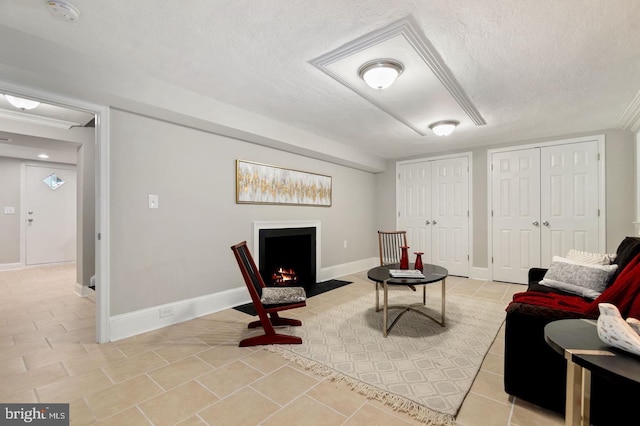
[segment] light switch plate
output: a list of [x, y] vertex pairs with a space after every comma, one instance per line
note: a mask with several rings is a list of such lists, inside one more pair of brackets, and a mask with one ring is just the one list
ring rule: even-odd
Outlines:
[[15, 214], [15, 207], [4, 207], [4, 214]]
[[159, 196], [157, 195], [149, 194], [148, 197], [148, 207], [151, 209], [158, 209], [159, 207]]

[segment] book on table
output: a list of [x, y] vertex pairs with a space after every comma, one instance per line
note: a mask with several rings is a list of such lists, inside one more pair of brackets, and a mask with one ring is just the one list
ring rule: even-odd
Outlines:
[[394, 269], [390, 269], [389, 272], [390, 276], [394, 278], [412, 278], [416, 279], [425, 278], [425, 277], [422, 272], [423, 271], [412, 269], [414, 270], [408, 269], [409, 270]]

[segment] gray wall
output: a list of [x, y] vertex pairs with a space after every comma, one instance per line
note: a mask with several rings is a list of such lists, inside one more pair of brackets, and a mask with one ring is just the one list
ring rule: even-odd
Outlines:
[[[111, 237], [110, 315], [116, 315], [245, 286], [230, 249], [231, 245], [246, 239], [252, 248], [252, 222], [257, 221], [282, 220], [320, 220], [322, 228], [321, 264], [323, 268], [374, 257], [377, 253], [377, 241], [375, 235], [376, 177], [372, 174], [325, 162], [117, 110], [112, 110], [110, 131], [111, 185], [110, 215]], [[332, 176], [333, 182], [333, 206], [327, 207], [235, 204], [235, 162], [236, 158]], [[148, 194], [158, 194], [159, 209], [148, 209]], [[348, 240], [348, 248], [343, 247], [344, 240]]]
[[[18, 159], [0, 157], [0, 192], [0, 264], [20, 262], [20, 197], [21, 161]], [[15, 214], [4, 214], [4, 207], [15, 207]]]
[[[609, 130], [594, 133], [565, 135], [541, 140], [525, 141], [460, 151], [457, 152], [472, 152], [473, 158], [472, 182], [473, 198], [473, 233], [472, 237], [473, 257], [473, 267], [484, 268], [488, 267], [488, 245], [487, 152], [490, 149], [530, 144], [605, 133], [606, 183], [606, 248], [608, 252], [614, 251], [624, 236], [633, 234], [634, 230], [633, 226], [635, 207], [635, 136], [631, 131]], [[379, 190], [377, 225], [384, 228], [395, 228], [395, 161], [389, 162], [387, 171], [375, 177]], [[380, 202], [380, 200], [393, 200], [393, 203]], [[449, 154], [454, 152], [448, 152], [437, 155]]]
[[84, 286], [90, 285], [90, 279], [95, 273], [95, 243], [96, 239], [95, 224], [95, 150], [95, 143], [87, 143], [81, 145], [78, 150], [77, 159], [77, 174], [78, 192], [77, 215], [77, 234], [78, 238], [77, 257], [77, 282]]
[[395, 230], [396, 226], [396, 163], [394, 160], [388, 160], [386, 164], [386, 172], [376, 174], [376, 186], [377, 190], [376, 201], [376, 230], [384, 230], [388, 231]]
[[636, 166], [635, 145], [635, 136], [631, 131], [614, 130], [606, 132], [606, 198], [607, 215], [606, 220], [607, 242], [606, 247], [608, 252], [614, 252], [623, 238], [634, 234], [635, 208], [636, 193], [635, 188], [635, 170]]

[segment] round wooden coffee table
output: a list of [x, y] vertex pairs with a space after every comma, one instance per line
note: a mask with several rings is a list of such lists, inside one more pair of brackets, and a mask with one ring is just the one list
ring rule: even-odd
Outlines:
[[[400, 269], [398, 264], [389, 264], [391, 265], [380, 266], [370, 269], [367, 274], [368, 278], [376, 283], [376, 311], [380, 311], [378, 290], [380, 285], [383, 287], [383, 336], [386, 338], [389, 332], [406, 312], [412, 311], [424, 316], [444, 327], [445, 325], [445, 299], [446, 277], [449, 275], [447, 269], [436, 265], [424, 264], [422, 272], [425, 278], [395, 278], [390, 275], [390, 270]], [[418, 303], [407, 305], [389, 305], [388, 300], [388, 292], [389, 286], [418, 286], [423, 285], [423, 299], [422, 304]], [[425, 285], [441, 281], [441, 316], [439, 320], [416, 308], [426, 304], [426, 290]], [[391, 309], [402, 309], [399, 315], [392, 322], [388, 327], [388, 311]], [[413, 269], [413, 264], [411, 264], [409, 269]]]

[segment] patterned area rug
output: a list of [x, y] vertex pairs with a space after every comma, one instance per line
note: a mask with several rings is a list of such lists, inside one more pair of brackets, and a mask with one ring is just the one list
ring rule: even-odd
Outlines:
[[[370, 398], [382, 401], [428, 424], [445, 425], [451, 424], [471, 386], [490, 347], [505, 318], [505, 307], [503, 303], [452, 294], [446, 296], [446, 326], [442, 327], [429, 319], [409, 311], [399, 321], [385, 339], [382, 334], [382, 312], [375, 312], [375, 295], [372, 293], [333, 308], [305, 321], [302, 327], [287, 327], [281, 332], [301, 336], [303, 345], [281, 345], [265, 347], [321, 375], [347, 383], [354, 389]], [[422, 293], [391, 289], [389, 296], [390, 304], [409, 304], [422, 301]], [[439, 318], [440, 299], [438, 291], [437, 296], [427, 296], [427, 306], [422, 308], [431, 316]], [[389, 323], [393, 320], [400, 310], [390, 310]]]

